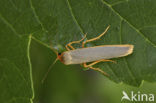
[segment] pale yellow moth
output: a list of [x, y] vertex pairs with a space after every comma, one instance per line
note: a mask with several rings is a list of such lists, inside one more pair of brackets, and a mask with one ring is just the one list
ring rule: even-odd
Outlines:
[[[99, 68], [96, 68], [92, 66], [98, 63], [108, 61], [115, 62], [109, 59], [114, 58], [116, 58], [126, 56], [132, 53], [133, 51], [134, 46], [129, 44], [119, 45], [103, 45], [91, 47], [84, 47], [84, 45], [88, 42], [94, 41], [101, 38], [107, 31], [108, 30], [110, 26], [108, 26], [103, 33], [96, 37], [88, 40], [84, 41], [83, 40], [86, 38], [86, 34], [81, 40], [77, 41], [74, 41], [67, 44], [66, 47], [67, 51], [66, 51], [62, 53], [57, 53], [56, 51], [57, 57], [54, 63], [58, 60], [59, 60], [66, 65], [77, 64], [82, 64], [82, 66], [98, 71], [102, 73], [107, 76], [108, 76], [108, 74]], [[71, 44], [78, 43], [82, 42], [80, 41], [83, 41], [82, 43], [82, 48], [75, 49]], [[93, 62], [89, 64], [85, 64], [88, 62]]]
[[[75, 49], [71, 44], [75, 43], [79, 43], [83, 40], [85, 39], [86, 35], [82, 39], [78, 41], [74, 41], [67, 44], [66, 47], [67, 51], [66, 51], [62, 53], [57, 53], [57, 59], [59, 60], [66, 65], [77, 64], [81, 64], [85, 67], [95, 70], [99, 71], [105, 75], [109, 75], [103, 71], [99, 68], [97, 68], [91, 67], [94, 65], [100, 62], [110, 61], [115, 62], [111, 60], [108, 59], [115, 58], [126, 56], [132, 53], [133, 52], [133, 48], [134, 46], [129, 44], [121, 45], [103, 45], [91, 47], [84, 47], [84, 45], [88, 42], [90, 42], [98, 39], [106, 33], [110, 26], [108, 26], [104, 32], [97, 37], [87, 40], [82, 42], [82, 48]], [[88, 62], [92, 62], [92, 63], [88, 65], [86, 63]], [[72, 49], [69, 49], [70, 48]]]

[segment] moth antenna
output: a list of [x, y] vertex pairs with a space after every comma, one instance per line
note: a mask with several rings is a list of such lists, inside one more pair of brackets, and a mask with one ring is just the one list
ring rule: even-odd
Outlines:
[[54, 62], [49, 66], [48, 70], [44, 76], [41, 82], [43, 84], [48, 75], [48, 74], [52, 68], [55, 63], [57, 62], [58, 58], [56, 58]]

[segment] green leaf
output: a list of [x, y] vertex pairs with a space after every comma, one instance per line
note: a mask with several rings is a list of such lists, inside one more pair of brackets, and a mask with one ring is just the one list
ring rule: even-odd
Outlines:
[[[8, 25], [2, 27], [2, 24], [1, 27], [2, 29], [6, 31], [5, 33], [1, 33], [0, 38], [1, 43], [0, 45], [1, 49], [0, 58], [0, 91], [1, 89], [0, 98], [0, 102], [7, 103], [26, 103], [31, 102], [34, 97], [33, 91], [33, 87], [31, 71], [31, 67], [29, 55], [30, 38], [23, 36], [24, 37], [20, 37], [16, 35], [12, 32], [12, 33], [8, 30], [11, 28], [7, 28]], [[0, 21], [1, 22], [0, 25], [2, 22]], [[3, 25], [5, 25], [4, 23]]]
[[[142, 80], [155, 81], [156, 73], [156, 62], [156, 54], [155, 56], [156, 48], [156, 38], [155, 34], [156, 24], [156, 0], [10, 0], [8, 1], [4, 0], [0, 0], [0, 49], [0, 81], [0, 87], [1, 91], [0, 98], [0, 102], [4, 102], [6, 99], [9, 102], [31, 102], [34, 97], [30, 58], [29, 55], [29, 50], [30, 42], [32, 38], [38, 41], [45, 46], [49, 48], [50, 47], [57, 48], [60, 52], [62, 48], [65, 52], [65, 45], [71, 41], [80, 40], [87, 32], [87, 39], [93, 38], [97, 36], [104, 31], [107, 26], [111, 24], [111, 27], [107, 33], [100, 40], [93, 42], [89, 43], [85, 46], [90, 46], [114, 44], [131, 44], [135, 45], [133, 54], [126, 57], [115, 59], [113, 60], [117, 61], [117, 64], [109, 63], [100, 63], [94, 66], [99, 67], [110, 75], [109, 78], [116, 82], [121, 82], [132, 85], [136, 86], [140, 85]], [[76, 47], [81, 47], [78, 45], [73, 45]], [[18, 89], [11, 89], [16, 87]]]
[[[33, 97], [34, 99], [33, 85], [31, 69], [31, 66], [29, 54], [29, 50], [31, 38], [27, 33], [31, 32], [29, 28], [26, 27], [29, 27], [33, 30], [33, 26], [24, 25], [27, 23], [27, 20], [31, 21], [30, 17], [32, 18], [33, 16], [30, 11], [32, 9], [26, 9], [25, 11], [26, 2], [25, 4], [23, 0], [22, 2], [16, 1], [6, 1], [0, 0], [0, 29], [1, 27], [0, 34], [0, 84], [0, 92], [1, 90], [0, 97], [0, 102], [3, 103], [32, 103]], [[24, 12], [25, 14], [26, 12], [28, 13], [24, 16], [28, 15], [30, 16], [28, 19], [24, 18], [22, 18]], [[20, 5], [20, 7], [17, 7], [18, 2]], [[23, 3], [23, 6], [21, 6], [22, 4]]]
[[[156, 23], [155, 16], [155, 7], [156, 1], [138, 0], [123, 1], [115, 0], [91, 0], [93, 1], [87, 0], [83, 0], [73, 1], [69, 0], [58, 2], [54, 0], [50, 1], [40, 1], [38, 5], [35, 0], [31, 0], [31, 7], [33, 8], [33, 12], [40, 25], [42, 29], [41, 32], [34, 33], [34, 37], [39, 40], [49, 45], [51, 45], [55, 48], [59, 48], [58, 50], [59, 52], [60, 48], [65, 50], [64, 46], [69, 42], [79, 40], [83, 37], [86, 32], [87, 34], [87, 40], [95, 37], [102, 33], [109, 24], [111, 27], [107, 33], [101, 39], [94, 42], [88, 43], [87, 47], [88, 46], [104, 45], [113, 44], [130, 44], [134, 45], [134, 50], [133, 54], [126, 57], [115, 59], [118, 64], [108, 63], [99, 63], [93, 67], [99, 67], [110, 75], [109, 78], [116, 82], [123, 82], [130, 85], [139, 86], [143, 80], [151, 81], [155, 81], [156, 72], [155, 68], [156, 66], [155, 62], [156, 58], [155, 52], [156, 52], [155, 38], [154, 34], [155, 24]], [[81, 47], [77, 45], [74, 47]]]

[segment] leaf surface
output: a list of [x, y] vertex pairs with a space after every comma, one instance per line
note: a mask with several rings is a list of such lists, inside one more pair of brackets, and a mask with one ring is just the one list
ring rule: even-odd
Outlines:
[[[129, 0], [131, 1], [123, 0], [92, 0], [93, 1], [87, 0], [72, 1], [70, 0], [61, 1], [59, 2], [54, 0], [49, 2], [50, 1], [40, 1], [38, 5], [35, 0], [32, 0], [31, 3], [34, 10], [34, 14], [38, 21], [42, 27], [42, 30], [46, 32], [43, 36], [39, 37], [37, 33], [33, 36], [40, 40], [49, 45], [51, 44], [53, 47], [58, 49], [58, 51], [62, 48], [65, 52], [65, 46], [68, 42], [79, 40], [83, 37], [86, 32], [87, 34], [87, 39], [90, 39], [96, 37], [104, 31], [108, 25], [112, 25], [109, 30], [101, 39], [87, 44], [86, 46], [106, 45], [115, 44], [130, 44], [134, 45], [134, 50], [133, 54], [126, 57], [115, 59], [113, 60], [117, 61], [117, 64], [109, 63], [100, 63], [94, 66], [99, 67], [110, 75], [110, 79], [116, 82], [123, 82], [130, 85], [139, 86], [142, 80], [155, 81], [155, 73], [156, 73], [155, 69], [156, 65], [155, 62], [156, 58], [155, 51], [156, 53], [155, 36], [155, 22], [156, 24], [155, 16], [155, 12], [156, 7], [155, 5], [155, 1], [139, 0]], [[73, 45], [78, 49], [81, 45]], [[44, 38], [46, 34], [47, 38]]]
[[[155, 81], [156, 73], [156, 62], [155, 64], [156, 58], [156, 30], [155, 32], [156, 26], [156, 0], [88, 0], [28, 0], [13, 0], [7, 1], [1, 0], [0, 3], [0, 49], [0, 84], [1, 82], [0, 88], [2, 92], [0, 97], [0, 102], [7, 100], [10, 102], [15, 102], [20, 101], [26, 102], [29, 101], [30, 103], [34, 96], [33, 89], [33, 83], [32, 79], [31, 66], [29, 54], [29, 48], [31, 39], [36, 40], [47, 47], [51, 47], [58, 49], [58, 51], [65, 50], [65, 45], [71, 41], [80, 40], [87, 32], [87, 40], [95, 37], [102, 33], [109, 24], [111, 27], [107, 33], [101, 39], [87, 44], [86, 46], [106, 45], [115, 44], [130, 44], [134, 45], [134, 50], [133, 54], [126, 57], [114, 59], [118, 64], [108, 63], [100, 63], [94, 66], [99, 67], [110, 75], [109, 78], [116, 82], [123, 82], [130, 85], [139, 86], [142, 80]], [[73, 45], [77, 48], [81, 45]], [[11, 89], [16, 87], [18, 89]]]

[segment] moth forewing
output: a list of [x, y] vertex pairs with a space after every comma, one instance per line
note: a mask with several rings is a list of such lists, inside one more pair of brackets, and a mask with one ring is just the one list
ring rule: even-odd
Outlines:
[[63, 60], [63, 63], [67, 65], [72, 64], [79, 64], [87, 62], [91, 62], [104, 59], [108, 59], [121, 57], [126, 56], [132, 53], [133, 51], [133, 47], [135, 46], [131, 45], [104, 45], [100, 46], [90, 47], [77, 49], [64, 52], [62, 56]]

